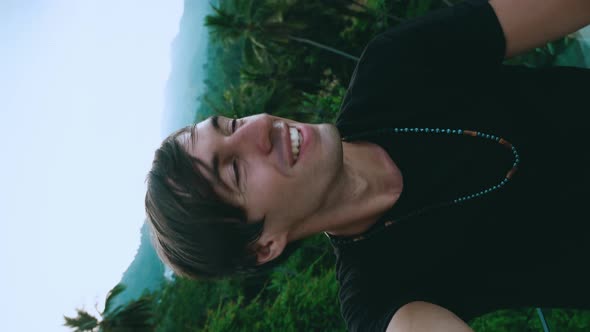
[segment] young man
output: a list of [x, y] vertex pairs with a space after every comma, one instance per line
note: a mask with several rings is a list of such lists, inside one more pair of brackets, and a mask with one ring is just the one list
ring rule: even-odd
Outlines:
[[234, 120], [217, 116], [176, 132], [164, 141], [157, 153], [148, 180], [146, 207], [160, 257], [178, 273], [197, 279], [270, 269], [288, 257], [304, 238], [324, 231], [334, 247], [342, 315], [350, 331], [470, 331], [465, 321], [500, 308], [524, 306], [590, 308], [589, 272], [583, 263], [590, 252], [590, 228], [584, 215], [590, 176], [586, 166], [590, 160], [584, 122], [580, 120], [590, 80], [590, 69], [569, 67], [533, 68], [503, 65], [502, 61], [575, 31], [590, 23], [590, 3], [586, 0], [551, 0], [540, 3], [533, 0], [468, 0], [453, 7], [435, 11], [379, 35], [367, 46], [355, 71], [336, 124], [305, 124], [264, 114]]

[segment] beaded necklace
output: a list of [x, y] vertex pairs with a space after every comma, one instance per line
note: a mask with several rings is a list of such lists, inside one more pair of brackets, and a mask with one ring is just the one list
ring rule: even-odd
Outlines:
[[346, 140], [357, 139], [369, 136], [403, 133], [412, 132], [410, 133], [460, 135], [485, 138], [496, 142], [511, 150], [514, 156], [514, 162], [512, 167], [506, 174], [503, 180], [497, 184], [482, 190], [476, 193], [466, 195], [447, 201], [430, 205], [426, 207], [414, 211], [401, 217], [376, 224], [371, 230], [360, 235], [350, 238], [343, 238], [335, 237], [325, 232], [324, 233], [334, 245], [340, 246], [368, 239], [390, 226], [401, 221], [423, 213], [429, 210], [440, 208], [463, 202], [483, 196], [493, 191], [500, 189], [510, 180], [517, 170], [520, 161], [516, 148], [508, 141], [500, 137], [472, 130], [431, 128], [386, 128], [376, 130], [363, 132], [343, 138]]

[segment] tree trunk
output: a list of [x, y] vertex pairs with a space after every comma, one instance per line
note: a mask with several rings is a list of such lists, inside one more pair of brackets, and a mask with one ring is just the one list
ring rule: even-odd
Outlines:
[[291, 40], [310, 45], [320, 48], [339, 55], [355, 61], [359, 61], [359, 58], [345, 52], [339, 50], [308, 39], [304, 38], [297, 37], [289, 35], [290, 36], [286, 36]]

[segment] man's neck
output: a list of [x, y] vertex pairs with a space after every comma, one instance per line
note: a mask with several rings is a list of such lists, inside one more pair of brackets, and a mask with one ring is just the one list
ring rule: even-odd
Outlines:
[[401, 194], [403, 187], [403, 179], [401, 173], [395, 164], [383, 149], [374, 143], [363, 142], [343, 143], [343, 167], [335, 187], [322, 210], [311, 220], [305, 221], [293, 235], [293, 239], [304, 238], [324, 231], [334, 236], [350, 236], [360, 234], [369, 228], [388, 210], [395, 204]]

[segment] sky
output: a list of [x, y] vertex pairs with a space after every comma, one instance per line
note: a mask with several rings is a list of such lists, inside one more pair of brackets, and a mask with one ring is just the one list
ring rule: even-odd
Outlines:
[[160, 124], [164, 107], [164, 87], [170, 71], [170, 45], [178, 30], [184, 3], [180, 0], [0, 0], [0, 189], [0, 329], [4, 331], [70, 331], [63, 324], [63, 315], [74, 316], [76, 307], [95, 313], [95, 304], [102, 310], [107, 292], [114, 287], [132, 260], [139, 245], [139, 231], [144, 219], [145, 179], [161, 137]]

